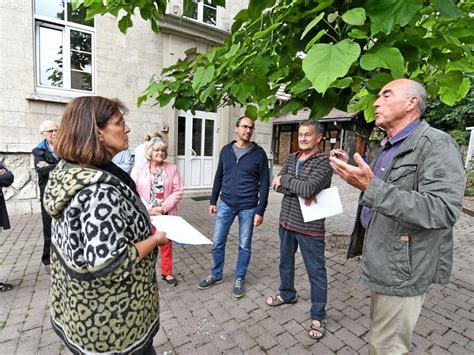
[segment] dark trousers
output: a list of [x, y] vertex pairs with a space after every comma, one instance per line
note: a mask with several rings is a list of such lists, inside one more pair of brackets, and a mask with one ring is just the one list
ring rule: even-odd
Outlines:
[[284, 300], [291, 300], [296, 298], [297, 292], [294, 286], [295, 268], [295, 254], [299, 245], [310, 283], [310, 290], [312, 306], [310, 312], [312, 320], [321, 320], [326, 318], [327, 288], [327, 277], [325, 263], [325, 237], [313, 236], [302, 234], [292, 231], [280, 226], [279, 230], [280, 242], [280, 279], [281, 283], [279, 289], [281, 296]]
[[51, 227], [52, 219], [46, 212], [43, 206], [42, 199], [41, 197], [41, 209], [43, 228], [43, 233], [44, 243], [42, 257], [42, 263], [45, 265], [49, 265], [50, 263], [51, 238]]

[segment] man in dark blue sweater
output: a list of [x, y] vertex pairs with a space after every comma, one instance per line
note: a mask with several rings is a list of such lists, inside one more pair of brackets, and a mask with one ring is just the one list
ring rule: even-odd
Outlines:
[[[264, 150], [255, 143], [250, 141], [255, 126], [253, 120], [247, 117], [240, 117], [236, 122], [235, 132], [238, 139], [230, 143], [221, 149], [219, 161], [214, 181], [209, 210], [210, 216], [217, 216], [214, 229], [212, 253], [214, 264], [210, 275], [198, 285], [198, 289], [206, 289], [223, 281], [223, 270], [225, 255], [225, 246], [230, 228], [237, 215], [239, 219], [239, 250], [235, 273], [235, 281], [233, 291], [234, 297], [242, 297], [245, 293], [245, 278], [251, 255], [251, 244], [254, 226], [259, 226], [263, 221], [263, 216], [267, 205], [269, 189], [269, 176], [268, 159]], [[220, 202], [216, 202], [220, 196]]]

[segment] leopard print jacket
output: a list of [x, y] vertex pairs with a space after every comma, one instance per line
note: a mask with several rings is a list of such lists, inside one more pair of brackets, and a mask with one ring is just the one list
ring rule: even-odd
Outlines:
[[159, 305], [155, 266], [157, 251], [140, 260], [134, 244], [148, 237], [151, 233], [151, 225], [147, 211], [136, 194], [112, 174], [101, 170], [61, 162], [50, 175], [44, 197], [45, 210], [53, 217], [51, 264], [51, 317], [53, 328], [73, 354], [96, 353], [132, 354], [141, 352], [152, 340], [159, 328]]

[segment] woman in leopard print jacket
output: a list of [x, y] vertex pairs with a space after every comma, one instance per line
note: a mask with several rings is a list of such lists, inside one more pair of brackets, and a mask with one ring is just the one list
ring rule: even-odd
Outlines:
[[155, 231], [150, 222], [147, 211], [135, 190], [133, 181], [109, 160], [119, 151], [129, 148], [127, 135], [130, 130], [123, 118], [125, 108], [119, 101], [98, 97], [80, 97], [73, 100], [66, 108], [57, 134], [55, 150], [62, 161], [50, 174], [44, 197], [44, 207], [53, 219], [51, 261], [51, 317], [53, 328], [73, 353], [155, 354], [151, 341], [159, 328], [158, 288], [155, 267], [157, 252], [156, 247], [168, 241], [164, 233]]

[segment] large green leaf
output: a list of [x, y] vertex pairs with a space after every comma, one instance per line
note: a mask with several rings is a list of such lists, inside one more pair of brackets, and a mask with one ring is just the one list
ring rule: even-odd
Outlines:
[[238, 51], [240, 47], [240, 43], [236, 43], [238, 44], [233, 44], [224, 56], [224, 58], [228, 59], [235, 55]]
[[335, 44], [317, 44], [312, 47], [303, 61], [302, 67], [306, 77], [310, 80], [317, 92], [324, 93], [335, 80], [346, 75], [352, 65], [359, 57], [361, 50], [359, 45], [351, 40], [347, 39]]
[[244, 22], [248, 20], [248, 11], [247, 9], [243, 9], [234, 17], [234, 21], [231, 27], [231, 33], [234, 33], [239, 30]]
[[250, 93], [254, 91], [254, 87], [251, 83], [247, 82], [243, 82], [235, 85], [231, 87], [231, 93], [237, 100], [241, 105], [244, 105]]
[[373, 35], [377, 34], [379, 32], [390, 33], [396, 25], [405, 26], [410, 22], [417, 12], [421, 10], [423, 5], [421, 0], [367, 0], [366, 5], [367, 14], [371, 21], [371, 31]]
[[271, 7], [275, 2], [277, 0], [250, 0], [250, 2], [248, 6], [248, 14], [251, 19], [255, 19], [261, 16], [262, 15], [262, 11], [266, 9], [267, 7]]
[[343, 89], [349, 87], [352, 83], [352, 78], [348, 77], [345, 78], [337, 80], [331, 84], [331, 87]]
[[467, 93], [470, 87], [470, 82], [469, 78], [464, 77], [462, 71], [451, 71], [447, 73], [440, 75], [438, 79], [440, 86], [439, 93], [441, 101], [450, 106], [454, 105], [458, 101], [464, 97]]
[[322, 12], [307, 25], [300, 38], [301, 39], [303, 39], [310, 30], [319, 23], [319, 22], [323, 17], [325, 13], [323, 12]]
[[348, 34], [349, 37], [356, 39], [364, 39], [368, 38], [368, 37], [366, 33], [356, 28], [353, 28]]
[[364, 24], [366, 19], [366, 13], [364, 9], [359, 7], [360, 8], [354, 8], [349, 10], [345, 13], [342, 16], [342, 20], [347, 23], [351, 25], [360, 26]]
[[281, 22], [277, 22], [272, 25], [264, 30], [256, 33], [254, 37], [254, 39], [258, 39], [262, 38], [266, 36], [271, 32], [273, 31], [280, 26], [281, 26], [282, 23]]
[[120, 31], [124, 34], [127, 32], [127, 29], [133, 26], [133, 22], [130, 14], [126, 15], [125, 15], [119, 20], [118, 25]]
[[349, 107], [348, 111], [352, 113], [362, 111], [364, 111], [364, 115], [367, 122], [372, 122], [375, 118], [375, 110], [373, 106], [377, 96], [366, 92], [366, 90], [362, 90], [360, 94], [354, 96], [361, 96], [357, 102], [353, 105]]
[[214, 66], [209, 66], [207, 67], [199, 67], [197, 68], [193, 78], [192, 86], [193, 90], [197, 90], [207, 84], [212, 80], [215, 70]]
[[392, 73], [392, 77], [395, 79], [404, 77], [404, 59], [400, 52], [397, 48], [381, 48], [373, 53], [368, 53], [362, 56], [360, 60], [360, 65], [364, 70], [371, 71], [377, 68], [383, 68], [390, 69]]
[[327, 33], [327, 30], [323, 29], [317, 33], [315, 37], [309, 41], [305, 48], [305, 51], [308, 51], [321, 37]]
[[431, 0], [431, 1], [434, 6], [439, 12], [441, 16], [453, 19], [461, 17], [464, 13], [451, 1], [453, 0]]
[[464, 58], [458, 61], [451, 62], [451, 61], [447, 63], [446, 68], [446, 72], [453, 70], [460, 70], [465, 72], [468, 73], [474, 72], [474, 58], [470, 57], [468, 58]]
[[245, 116], [249, 117], [255, 120], [256, 119], [258, 118], [258, 107], [254, 105], [247, 105], [245, 112]]
[[158, 101], [160, 106], [163, 107], [167, 105], [171, 100], [174, 96], [173, 94], [169, 94], [163, 93], [159, 95], [158, 94], [157, 99]]
[[386, 73], [377, 73], [369, 80], [367, 84], [367, 88], [372, 92], [376, 92], [380, 91], [381, 88], [389, 82], [392, 81], [392, 76]]
[[301, 101], [292, 99], [284, 104], [281, 108], [279, 112], [280, 115], [285, 115], [289, 113], [293, 113], [294, 114], [299, 110], [305, 107], [303, 103]]
[[324, 95], [318, 94], [312, 99], [312, 103], [311, 109], [310, 118], [314, 119], [318, 119], [323, 117], [327, 115], [335, 105], [337, 101], [338, 96], [333, 89], [329, 89]]
[[304, 77], [303, 79], [291, 85], [291, 87], [289, 87], [289, 92], [292, 94], [297, 95], [311, 88], [312, 84], [311, 83], [308, 79]]
[[211, 94], [215, 93], [215, 82], [211, 82], [201, 93], [199, 97], [199, 100], [203, 103], [206, 101]]

